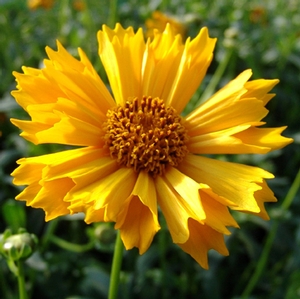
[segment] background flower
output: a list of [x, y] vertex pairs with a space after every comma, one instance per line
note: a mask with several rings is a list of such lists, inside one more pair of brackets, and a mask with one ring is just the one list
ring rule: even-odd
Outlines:
[[151, 16], [151, 18], [148, 18], [145, 23], [147, 31], [146, 32], [146, 36], [152, 38], [154, 35], [154, 31], [156, 30], [160, 30], [158, 31], [163, 32], [167, 24], [170, 24], [175, 34], [180, 34], [184, 40], [187, 30], [186, 26], [183, 21], [181, 21], [175, 17], [165, 14], [159, 11], [154, 11]]
[[54, 0], [28, 0], [27, 3], [27, 4], [30, 9], [34, 10], [40, 7], [47, 9], [51, 8], [53, 6], [54, 2]]

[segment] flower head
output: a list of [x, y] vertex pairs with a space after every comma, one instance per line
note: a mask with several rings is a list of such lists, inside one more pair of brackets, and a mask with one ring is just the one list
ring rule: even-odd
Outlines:
[[53, 6], [54, 2], [54, 0], [27, 0], [27, 4], [30, 9], [34, 10], [40, 7], [47, 9], [49, 9]]
[[283, 147], [293, 141], [280, 135], [285, 128], [260, 128], [268, 111], [265, 106], [274, 95], [268, 93], [279, 80], [260, 80], [248, 81], [252, 71], [246, 70], [184, 118], [181, 113], [202, 80], [212, 59], [216, 40], [209, 37], [207, 29], [203, 28], [192, 41], [189, 37], [183, 45], [180, 35], [176, 35], [168, 24], [162, 33], [156, 32], [154, 38], [145, 42], [142, 28], [135, 33], [131, 27], [124, 29], [118, 23], [113, 30], [105, 26], [98, 32], [99, 54], [107, 74], [113, 95], [107, 89], [83, 51], [79, 49], [80, 61], [71, 56], [58, 41], [58, 51], [46, 48], [49, 59], [44, 60], [45, 69], [23, 68], [23, 74], [15, 73], [18, 90], [12, 92], [18, 103], [30, 114], [31, 120], [12, 119], [13, 123], [23, 131], [20, 135], [35, 144], [50, 143], [78, 146], [78, 148], [36, 157], [23, 158], [18, 161], [19, 166], [12, 174], [16, 185], [28, 185], [17, 197], [28, 205], [45, 211], [47, 221], [62, 215], [84, 212], [86, 223], [97, 222], [115, 222], [115, 228], [120, 230], [126, 249], [138, 247], [141, 254], [147, 250], [160, 227], [158, 216], [159, 210], [164, 215], [173, 241], [189, 254], [204, 268], [208, 268], [207, 251], [212, 248], [224, 255], [228, 255], [223, 236], [229, 234], [228, 226], [239, 227], [228, 209], [255, 214], [263, 218], [269, 219], [263, 203], [277, 201], [265, 180], [273, 178], [272, 174], [260, 168], [221, 161], [205, 156], [205, 154], [224, 154], [265, 153]]
[[185, 24], [181, 21], [173, 16], [168, 15], [163, 13], [159, 11], [154, 11], [152, 14], [151, 18], [147, 19], [145, 23], [147, 29], [146, 34], [147, 37], [149, 37], [153, 38], [155, 34], [155, 31], [159, 30], [157, 31], [163, 32], [167, 24], [172, 27], [172, 31], [173, 30], [175, 34], [179, 34], [183, 37], [185, 37], [187, 29]]
[[74, 0], [73, 3], [73, 8], [78, 11], [82, 11], [86, 9], [86, 4], [84, 0]]

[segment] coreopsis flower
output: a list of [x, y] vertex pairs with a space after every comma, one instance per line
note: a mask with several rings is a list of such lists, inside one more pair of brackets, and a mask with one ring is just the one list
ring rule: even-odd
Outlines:
[[146, 32], [146, 36], [151, 38], [154, 36], [154, 32], [158, 30], [158, 31], [163, 32], [167, 24], [169, 24], [172, 28], [172, 29], [175, 34], [179, 34], [183, 37], [185, 37], [187, 29], [184, 23], [177, 18], [173, 16], [165, 14], [159, 11], [154, 11], [151, 16], [151, 18], [148, 18], [145, 22], [146, 27], [147, 31]]
[[258, 23], [266, 25], [267, 23], [267, 11], [265, 7], [263, 6], [257, 5], [259, 6], [256, 6], [251, 9], [250, 10], [249, 18], [252, 23]]
[[196, 109], [182, 118], [181, 113], [200, 84], [212, 59], [216, 39], [210, 38], [204, 27], [194, 39], [188, 38], [183, 45], [180, 34], [176, 36], [168, 24], [162, 33], [157, 31], [152, 41], [145, 41], [142, 28], [135, 33], [132, 27], [124, 29], [118, 23], [113, 30], [105, 26], [98, 32], [99, 54], [110, 82], [111, 94], [82, 50], [78, 49], [80, 60], [73, 58], [58, 41], [58, 51], [46, 48], [49, 59], [44, 60], [44, 69], [23, 67], [23, 74], [14, 72], [17, 82], [17, 90], [11, 93], [29, 115], [31, 120], [12, 119], [12, 123], [22, 130], [21, 136], [35, 144], [50, 143], [78, 146], [72, 149], [36, 157], [24, 158], [17, 161], [20, 166], [12, 173], [15, 185], [28, 185], [15, 199], [25, 201], [28, 206], [44, 209], [47, 221], [62, 215], [84, 212], [86, 223], [99, 222], [114, 222], [127, 250], [137, 246], [141, 255], [147, 250], [160, 227], [158, 213], [163, 213], [173, 241], [189, 254], [204, 268], [208, 268], [207, 253], [212, 248], [224, 255], [228, 254], [223, 235], [231, 234], [228, 227], [239, 227], [228, 210], [235, 210], [252, 214], [269, 219], [263, 203], [277, 201], [265, 181], [274, 176], [261, 168], [222, 161], [207, 156], [207, 154], [225, 154], [266, 153], [283, 147], [293, 141], [280, 135], [285, 128], [260, 128], [268, 111], [265, 106], [274, 95], [268, 93], [279, 80], [250, 80], [251, 70], [244, 71]]
[[54, 2], [54, 0], [27, 0], [27, 4], [30, 9], [34, 10], [41, 7], [42, 8], [49, 9], [53, 6]]
[[73, 8], [78, 11], [82, 11], [86, 9], [86, 5], [85, 1], [81, 0], [74, 0], [73, 3]]

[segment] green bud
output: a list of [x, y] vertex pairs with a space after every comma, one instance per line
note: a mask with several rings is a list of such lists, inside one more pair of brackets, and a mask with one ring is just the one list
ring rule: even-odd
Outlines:
[[1, 235], [0, 240], [0, 250], [3, 255], [8, 259], [10, 259], [14, 261], [19, 260], [24, 260], [28, 258], [35, 250], [38, 242], [37, 238], [34, 234], [30, 234], [24, 230], [19, 230], [19, 234], [11, 235], [11, 231], [7, 231]]
[[103, 223], [96, 227], [94, 232], [96, 237], [98, 241], [104, 245], [109, 245], [113, 243], [114, 243], [116, 237], [116, 233], [115, 229], [109, 224]]
[[227, 28], [224, 33], [224, 38], [223, 43], [224, 47], [229, 48], [233, 48], [237, 46], [237, 39], [239, 35], [239, 30], [235, 27], [229, 27], [231, 28]]
[[100, 250], [102, 251], [109, 252], [113, 251], [115, 242], [116, 235], [116, 231], [111, 224], [112, 223], [102, 223], [95, 225], [95, 226], [91, 232], [90, 235], [93, 240], [95, 240], [95, 247]]

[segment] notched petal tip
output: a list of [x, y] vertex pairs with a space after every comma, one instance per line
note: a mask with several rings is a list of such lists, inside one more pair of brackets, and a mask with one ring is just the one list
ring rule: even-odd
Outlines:
[[152, 213], [148, 207], [143, 204], [137, 196], [133, 196], [127, 206], [119, 215], [116, 222], [115, 228], [120, 229], [121, 237], [125, 247], [127, 250], [136, 247], [139, 249], [139, 253], [142, 254], [147, 251], [153, 240], [154, 236], [159, 229], [160, 231], [160, 226], [157, 220], [157, 216]]
[[148, 249], [156, 232], [160, 230], [160, 226], [158, 220], [158, 215], [156, 193], [154, 182], [152, 178], [145, 171], [141, 171], [138, 176], [133, 189], [129, 197], [125, 201], [125, 205], [122, 211], [117, 216], [115, 228], [120, 230], [122, 239], [126, 249], [130, 249], [134, 247], [139, 248], [139, 253], [142, 254]]
[[199, 265], [205, 269], [209, 269], [208, 263], [208, 259], [207, 255], [209, 250], [213, 249], [220, 253], [220, 254], [225, 256], [229, 255], [228, 249], [226, 247], [224, 240], [223, 234], [216, 231], [207, 225], [203, 225], [199, 223], [192, 219], [189, 219], [189, 228], [190, 234], [189, 238], [186, 242], [182, 244], [178, 244], [184, 251], [192, 256], [199, 264]]

